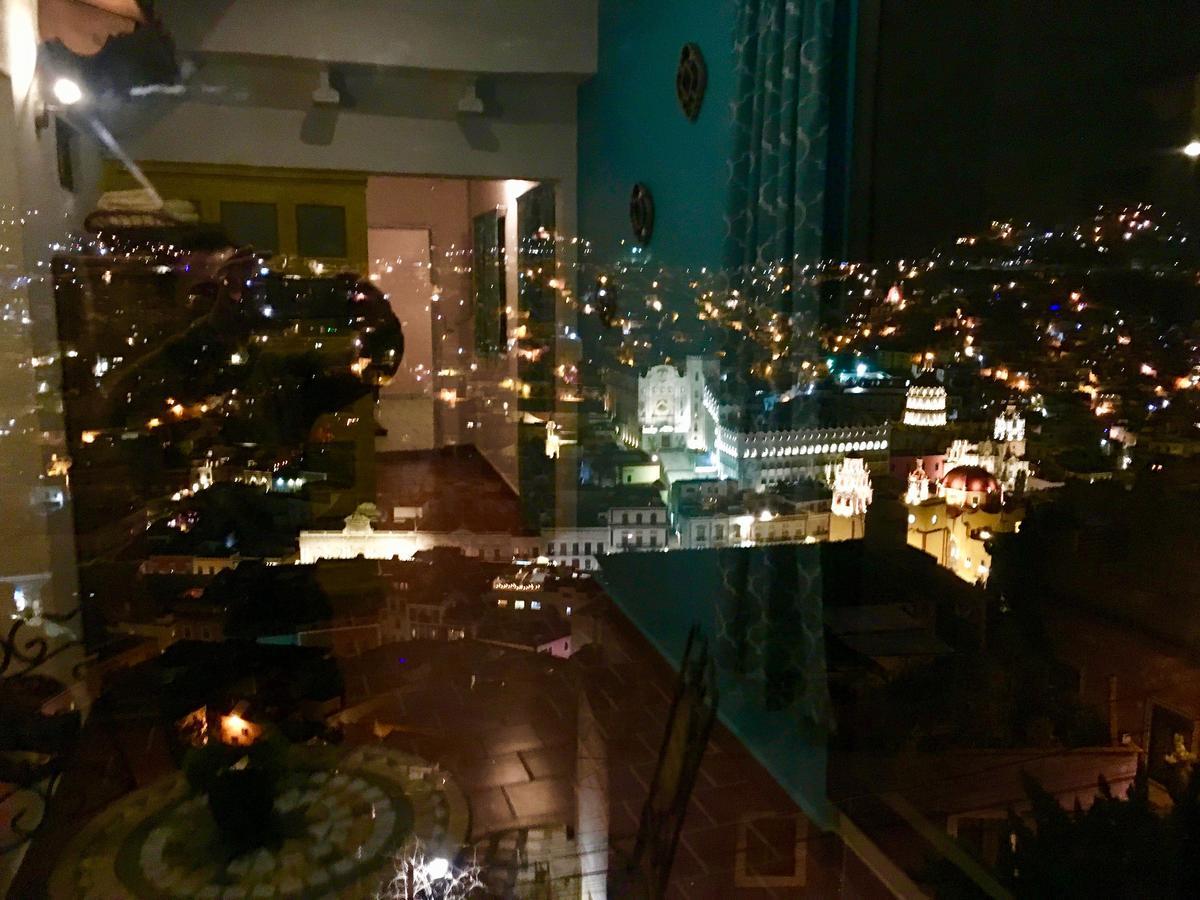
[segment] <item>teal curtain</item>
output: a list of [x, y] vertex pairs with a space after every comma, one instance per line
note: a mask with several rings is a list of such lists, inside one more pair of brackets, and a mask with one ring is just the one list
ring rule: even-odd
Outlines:
[[[828, 89], [833, 41], [833, 0], [739, 0], [734, 50], [737, 85], [733, 103], [734, 153], [731, 161], [725, 263], [745, 280], [782, 265], [789, 277], [792, 269], [819, 260], [822, 250], [829, 108]], [[789, 284], [772, 283], [772, 293], [791, 293]]]

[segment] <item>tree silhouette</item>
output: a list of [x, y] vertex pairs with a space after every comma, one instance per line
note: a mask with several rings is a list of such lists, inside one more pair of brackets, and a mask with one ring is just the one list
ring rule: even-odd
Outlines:
[[997, 867], [1000, 879], [1020, 897], [1091, 898], [1192, 898], [1200, 895], [1200, 778], [1191, 777], [1191, 760], [1180, 758], [1179, 763], [1184, 772], [1169, 811], [1161, 813], [1151, 801], [1149, 777], [1141, 765], [1125, 797], [1118, 797], [1101, 777], [1097, 795], [1086, 810], [1077, 802], [1073, 810], [1066, 809], [1035, 780], [1026, 776], [1026, 790], [1032, 806], [1028, 816], [1022, 817], [1010, 812], [1011, 839], [1002, 845]]

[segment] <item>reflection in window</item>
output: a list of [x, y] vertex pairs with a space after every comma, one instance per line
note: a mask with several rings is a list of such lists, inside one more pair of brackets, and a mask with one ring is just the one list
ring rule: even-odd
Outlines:
[[220, 205], [221, 223], [228, 235], [237, 243], [249, 245], [260, 251], [273, 252], [279, 250], [278, 217], [276, 204], [267, 203], [236, 201], [222, 201]]
[[298, 204], [295, 209], [296, 219], [297, 251], [302, 257], [329, 258], [343, 258], [347, 256], [346, 224], [346, 210], [340, 206], [311, 204]]

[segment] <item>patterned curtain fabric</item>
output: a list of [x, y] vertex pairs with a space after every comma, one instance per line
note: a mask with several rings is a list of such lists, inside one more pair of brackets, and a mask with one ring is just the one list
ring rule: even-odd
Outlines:
[[734, 51], [738, 82], [734, 103], [734, 155], [730, 164], [730, 191], [727, 221], [726, 264], [745, 278], [782, 264], [789, 275], [793, 264], [804, 266], [821, 256], [826, 154], [829, 109], [827, 83], [832, 46], [833, 0], [740, 0]]
[[795, 710], [803, 720], [823, 726], [832, 724], [824, 639], [822, 570], [820, 553], [807, 546], [799, 550], [796, 545], [773, 545], [751, 551], [728, 549], [716, 550], [721, 574], [721, 590], [715, 593], [714, 655], [720, 668], [735, 675], [732, 691], [743, 696], [747, 705], [772, 711]]

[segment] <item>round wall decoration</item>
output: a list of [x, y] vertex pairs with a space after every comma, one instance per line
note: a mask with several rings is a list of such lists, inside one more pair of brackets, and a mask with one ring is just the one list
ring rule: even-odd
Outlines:
[[644, 244], [649, 242], [653, 232], [655, 212], [653, 198], [649, 189], [644, 183], [636, 183], [632, 189], [629, 207], [630, 220], [635, 238], [639, 243]]
[[688, 43], [682, 48], [676, 74], [676, 92], [678, 101], [682, 110], [689, 121], [695, 121], [702, 105], [707, 83], [707, 70], [703, 55], [699, 47], [694, 43]]

